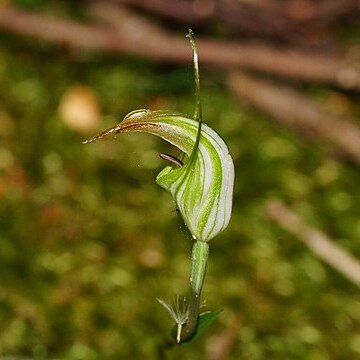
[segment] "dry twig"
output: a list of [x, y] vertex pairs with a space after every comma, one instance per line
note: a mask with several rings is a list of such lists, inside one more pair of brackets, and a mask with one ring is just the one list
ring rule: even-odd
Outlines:
[[[323, 1], [312, 3], [313, 7], [312, 11], [308, 11], [308, 15], [301, 19], [301, 24], [302, 26], [314, 24], [313, 25], [321, 23], [323, 25], [331, 23], [338, 21], [343, 17], [347, 17], [353, 15], [358, 16], [360, 9], [360, 4], [358, 0], [321, 0]], [[293, 16], [296, 16], [294, 12], [293, 11]]]
[[197, 25], [195, 26], [217, 22], [227, 26], [236, 31], [247, 34], [264, 37], [271, 37], [286, 40], [293, 40], [298, 39], [301, 32], [296, 29], [296, 23], [291, 19], [278, 12], [274, 12], [269, 9], [253, 4], [231, 0], [226, 2], [217, 0], [197, 1], [173, 0], [170, 2], [167, 0], [108, 0], [115, 3], [126, 4], [149, 12], [190, 26]]
[[300, 219], [300, 217], [296, 214], [283, 203], [277, 200], [272, 200], [267, 203], [265, 210], [270, 219], [277, 223], [281, 227], [289, 232], [303, 242], [321, 259], [356, 285], [360, 287], [360, 264], [358, 260], [336, 244], [323, 232], [310, 226]]
[[[115, 30], [108, 27], [83, 24], [74, 21], [50, 17], [21, 11], [11, 6], [2, 5], [0, 9], [0, 28], [6, 31], [66, 45], [71, 46], [117, 53], [138, 55], [160, 61], [183, 63], [189, 63], [189, 51], [186, 39], [168, 33], [162, 29], [152, 25], [156, 31], [149, 31], [149, 26], [141, 27], [142, 23], [148, 22], [133, 13], [128, 12], [124, 22]], [[330, 83], [346, 88], [360, 89], [360, 68], [353, 64], [349, 64], [346, 59], [337, 57], [333, 58], [309, 54], [294, 50], [280, 50], [263, 45], [245, 44], [234, 42], [199, 39], [198, 43], [202, 63], [225, 67], [237, 66], [304, 81]], [[109, 4], [103, 3], [103, 13], [115, 11], [120, 15], [121, 9], [116, 10], [112, 7], [104, 7]], [[138, 26], [134, 28], [134, 22]]]
[[231, 90], [236, 96], [270, 115], [277, 121], [286, 126], [298, 129], [308, 134], [322, 138], [328, 142], [341, 152], [346, 154], [360, 165], [360, 129], [351, 119], [347, 119], [334, 114], [322, 108], [295, 90], [287, 87], [273, 84], [267, 81], [258, 79], [254, 77], [237, 72], [239, 73], [231, 73], [228, 83]]

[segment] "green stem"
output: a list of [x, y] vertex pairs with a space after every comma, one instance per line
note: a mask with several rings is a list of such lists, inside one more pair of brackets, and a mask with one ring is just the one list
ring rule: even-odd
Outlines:
[[202, 109], [201, 105], [200, 88], [200, 76], [198, 59], [198, 55], [197, 46], [196, 44], [194, 32], [190, 29], [189, 28], [187, 37], [188, 39], [189, 37], [193, 52], [194, 74], [195, 86], [195, 111], [194, 116], [195, 120], [199, 121], [200, 123], [202, 120]]
[[205, 275], [207, 263], [209, 252], [209, 246], [207, 242], [195, 240], [192, 251], [191, 262], [190, 284], [190, 288], [189, 307], [188, 319], [185, 326], [184, 331], [181, 337], [181, 341], [185, 341], [189, 339], [193, 336], [196, 331], [200, 309], [200, 303], [201, 293]]
[[189, 38], [193, 52], [194, 77], [195, 83], [195, 104], [194, 119], [199, 123], [198, 127], [198, 131], [196, 139], [192, 153], [190, 158], [194, 158], [196, 153], [198, 149], [199, 144], [201, 135], [202, 121], [202, 108], [201, 104], [200, 85], [200, 76], [198, 58], [198, 53], [195, 38], [193, 31], [190, 28], [186, 37]]

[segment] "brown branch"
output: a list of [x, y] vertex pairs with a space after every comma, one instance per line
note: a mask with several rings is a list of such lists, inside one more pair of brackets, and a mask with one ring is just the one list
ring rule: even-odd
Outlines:
[[212, 12], [206, 12], [196, 11], [196, 9], [193, 2], [189, 1], [179, 0], [172, 0], [171, 2], [167, 0], [108, 0], [111, 2], [121, 4], [130, 5], [137, 8], [145, 10], [150, 12], [167, 18], [171, 20], [182, 22], [188, 21], [188, 24], [192, 24], [201, 22], [208, 19]]
[[98, 49], [115, 50], [121, 52], [126, 50], [128, 46], [123, 40], [116, 36], [113, 36], [112, 32], [92, 26], [82, 24], [69, 20], [44, 16], [19, 10], [14, 7], [5, 5], [0, 5], [0, 28], [8, 32], [62, 44], [74, 47], [80, 47], [94, 49]]
[[344, 17], [358, 14], [360, 7], [358, 0], [323, 0], [319, 2], [307, 2], [305, 11], [299, 12], [299, 6], [305, 7], [303, 3], [299, 4], [298, 0], [277, 4], [262, 4], [229, 0], [188, 1], [184, 0], [173, 0], [170, 2], [167, 0], [107, 0], [111, 2], [129, 5], [188, 25], [207, 23], [217, 21], [228, 25], [234, 29], [248, 34], [259, 35], [263, 37], [273, 37], [283, 39], [298, 39], [303, 32], [303, 27], [312, 25], [321, 26], [337, 21]]
[[316, 26], [316, 22], [322, 26], [329, 23], [341, 20], [344, 17], [352, 16], [356, 18], [360, 9], [360, 4], [358, 0], [321, 0], [317, 1], [309, 0], [303, 0], [301, 1], [297, 0], [277, 1], [267, 0], [260, 5], [265, 9], [267, 9], [272, 12], [281, 14], [286, 17], [292, 19], [302, 25], [307, 25], [306, 23], [312, 23]]
[[193, 25], [197, 26], [205, 24], [212, 24], [216, 21], [231, 28], [236, 31], [251, 35], [277, 38], [283, 40], [298, 39], [301, 32], [296, 27], [296, 22], [280, 13], [272, 11], [250, 3], [246, 3], [232, 0], [222, 1], [216, 0], [198, 1], [173, 0], [170, 2], [167, 0], [108, 0], [116, 3], [125, 4], [169, 19], [173, 19], [188, 26]]
[[[280, 50], [263, 45], [240, 44], [236, 42], [217, 41], [205, 39], [198, 40], [201, 62], [223, 67], [238, 66], [296, 79], [313, 82], [323, 82], [336, 84], [341, 87], [348, 88], [360, 89], [360, 67], [350, 65], [344, 58], [319, 56], [293, 50]], [[165, 49], [175, 57], [182, 60], [184, 53], [186, 59], [188, 46], [184, 39], [176, 37], [168, 33], [146, 19], [128, 11], [123, 8], [104, 3], [94, 3], [89, 9], [93, 15], [117, 29], [118, 33], [122, 33], [124, 28], [123, 24], [130, 18], [133, 23], [131, 28], [141, 29], [145, 26], [143, 30], [149, 43], [159, 51], [159, 56]]]
[[[191, 53], [187, 40], [183, 37], [178, 37], [152, 25], [152, 30], [147, 26], [140, 26], [147, 21], [130, 12], [119, 25], [115, 32], [112, 28], [83, 24], [69, 20], [48, 17], [18, 10], [14, 7], [2, 5], [0, 9], [0, 29], [10, 32], [75, 47], [100, 50], [115, 53], [138, 55], [157, 60], [178, 63], [188, 63]], [[206, 39], [198, 39], [198, 45], [202, 63], [223, 67], [238, 66], [305, 81], [331, 83], [346, 88], [360, 89], [360, 68], [351, 64], [343, 58], [332, 58], [313, 55], [293, 50], [280, 50], [263, 45], [242, 44], [235, 42], [218, 41]], [[105, 7], [106, 3], [103, 3], [103, 16], [113, 16], [114, 7]], [[117, 9], [117, 15], [122, 11]]]
[[283, 203], [277, 200], [271, 200], [266, 205], [265, 209], [267, 216], [281, 227], [289, 232], [305, 244], [321, 259], [356, 285], [360, 287], [360, 263], [357, 259], [340, 247], [324, 233], [310, 226], [300, 219], [298, 215], [296, 214]]
[[[309, 11], [307, 16], [301, 19], [301, 25], [306, 26], [310, 23], [314, 23], [312, 24], [320, 23], [323, 25], [339, 21], [342, 17], [346, 17], [354, 15], [358, 17], [360, 9], [360, 4], [358, 0], [323, 0], [317, 3], [313, 3], [313, 7], [312, 11]], [[292, 15], [296, 18], [296, 13]]]
[[351, 119], [347, 119], [334, 114], [322, 108], [308, 99], [297, 91], [284, 86], [281, 86], [240, 73], [232, 73], [229, 78], [228, 83], [229, 87], [236, 96], [270, 115], [276, 120], [285, 126], [295, 128], [305, 132], [311, 135], [319, 137], [328, 142], [336, 148], [350, 157], [360, 165], [360, 129]]

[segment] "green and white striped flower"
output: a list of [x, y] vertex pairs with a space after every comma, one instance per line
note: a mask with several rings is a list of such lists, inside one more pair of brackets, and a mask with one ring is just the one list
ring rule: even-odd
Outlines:
[[[208, 241], [225, 229], [229, 222], [231, 214], [234, 177], [234, 165], [226, 145], [217, 133], [205, 124], [199, 126], [199, 122], [179, 113], [164, 111], [137, 110], [132, 112], [125, 117], [123, 121], [113, 128], [97, 136], [94, 140], [114, 132], [145, 132], [159, 136], [175, 146], [184, 154], [183, 166], [168, 165], [157, 175], [156, 182], [171, 193], [186, 224], [194, 239], [202, 241]], [[199, 141], [197, 139], [200, 130]]]
[[[194, 238], [201, 241], [208, 241], [227, 227], [231, 216], [234, 178], [234, 168], [232, 159], [224, 142], [215, 131], [203, 123], [201, 130], [201, 137], [198, 147], [191, 156], [190, 146], [179, 147], [182, 144], [174, 144], [190, 157], [183, 167], [175, 168], [168, 166], [160, 172], [156, 180], [158, 184], [170, 192], [175, 200], [185, 222]], [[193, 120], [180, 115], [175, 115], [169, 118], [163, 117], [181, 134], [181, 129], [186, 128], [186, 140], [182, 142], [186, 145], [190, 143], [194, 149], [196, 138], [196, 133], [198, 126], [197, 122]]]

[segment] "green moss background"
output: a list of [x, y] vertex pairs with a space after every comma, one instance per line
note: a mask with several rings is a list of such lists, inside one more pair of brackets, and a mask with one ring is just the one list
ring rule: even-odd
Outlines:
[[[172, 324], [166, 313], [156, 301], [157, 297], [171, 298], [176, 293], [186, 293], [191, 245], [170, 196], [155, 184], [154, 179], [164, 165], [157, 153], [173, 151], [168, 145], [155, 137], [139, 134], [118, 136], [85, 146], [81, 142], [94, 133], [83, 134], [70, 129], [59, 119], [58, 108], [62, 95], [71, 85], [82, 84], [93, 89], [102, 108], [102, 121], [98, 130], [112, 126], [132, 109], [152, 107], [159, 102], [168, 108], [188, 113], [193, 111], [193, 91], [191, 58], [188, 66], [167, 66], [136, 58], [66, 50], [41, 43], [2, 34], [0, 38], [0, 353], [2, 359], [96, 360], [101, 359], [157, 359], [160, 345], [169, 334]], [[360, 257], [360, 170], [353, 163], [334, 157], [322, 143], [309, 141], [273, 123], [266, 117], [238, 102], [223, 85], [221, 72], [202, 67], [202, 95], [205, 121], [225, 138], [234, 159], [236, 171], [233, 216], [229, 228], [211, 243], [209, 267], [204, 289], [207, 309], [225, 309], [216, 324], [192, 346], [171, 348], [167, 353], [169, 359], [203, 359], [220, 334], [236, 331], [228, 359], [296, 359], [319, 360], [360, 358], [360, 302], [358, 289], [318, 259], [302, 243], [267, 220], [262, 209], [266, 201], [275, 196], [285, 200], [309, 223], [323, 230], [354, 255]], [[313, 88], [306, 91], [325, 102], [336, 91]]]

